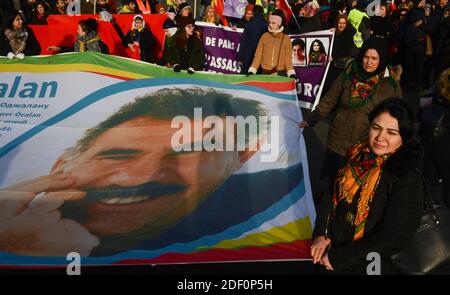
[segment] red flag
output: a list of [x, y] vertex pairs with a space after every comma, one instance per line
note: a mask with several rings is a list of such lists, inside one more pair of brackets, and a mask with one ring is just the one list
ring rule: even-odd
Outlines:
[[228, 20], [227, 19], [223, 14], [224, 8], [224, 4], [223, 0], [211, 0], [211, 5], [220, 16], [222, 23], [225, 26], [229, 26]]
[[286, 22], [286, 24], [287, 26], [290, 20], [293, 15], [293, 12], [287, 0], [279, 0], [278, 3], [279, 3], [279, 7], [277, 7], [277, 9], [282, 10], [284, 14]]
[[145, 6], [144, 3], [141, 1], [143, 0], [136, 0], [137, 3], [140, 11], [143, 13], [141, 14], [149, 14], [151, 13], [151, 9], [150, 6], [149, 1], [146, 1]]

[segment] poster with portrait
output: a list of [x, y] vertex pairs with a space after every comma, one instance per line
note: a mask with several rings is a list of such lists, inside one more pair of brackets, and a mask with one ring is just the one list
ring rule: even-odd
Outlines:
[[308, 62], [308, 66], [317, 66], [326, 67], [328, 60], [330, 44], [329, 43], [329, 38], [325, 37], [310, 37], [306, 39], [306, 49], [307, 47], [306, 53]]
[[299, 66], [304, 67], [307, 65], [306, 44], [306, 40], [307, 39], [298, 37], [296, 38], [292, 38], [291, 36], [292, 52], [292, 60], [293, 66]]
[[322, 91], [323, 86], [330, 62], [330, 51], [332, 53], [334, 33], [328, 30], [324, 30], [297, 35], [290, 35], [291, 40], [293, 47], [293, 63], [294, 69], [298, 78], [297, 87], [297, 92], [300, 106], [304, 108], [314, 109], [323, 94]]
[[249, 79], [244, 76], [198, 73], [194, 76], [118, 57], [89, 52], [43, 57], [28, 57], [23, 60], [0, 59], [0, 266], [38, 267], [67, 265], [67, 254], [74, 252], [82, 257], [82, 265], [185, 263], [232, 261], [308, 259], [315, 213], [310, 190], [305, 144], [297, 124], [302, 120], [293, 81], [284, 77], [259, 76]]

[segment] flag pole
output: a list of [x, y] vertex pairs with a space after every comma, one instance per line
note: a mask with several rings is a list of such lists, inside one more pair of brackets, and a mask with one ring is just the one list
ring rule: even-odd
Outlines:
[[299, 30], [301, 29], [301, 28], [292, 9], [289, 4], [287, 0], [283, 0], [288, 7], [291, 11], [292, 12], [292, 16]]

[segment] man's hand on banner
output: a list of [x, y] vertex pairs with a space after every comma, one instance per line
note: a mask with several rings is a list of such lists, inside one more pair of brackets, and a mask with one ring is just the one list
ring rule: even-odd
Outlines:
[[66, 200], [76, 200], [85, 197], [85, 193], [77, 190], [68, 190], [76, 181], [69, 175], [49, 175], [31, 179], [4, 189], [0, 190], [0, 251], [24, 255], [39, 256], [65, 256], [70, 252], [75, 251], [86, 257], [99, 243], [99, 239], [89, 233], [87, 229], [75, 221], [67, 219], [62, 219], [59, 209]]

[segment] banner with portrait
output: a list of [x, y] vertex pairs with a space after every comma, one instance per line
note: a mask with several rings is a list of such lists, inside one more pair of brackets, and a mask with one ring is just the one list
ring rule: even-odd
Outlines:
[[27, 57], [23, 60], [0, 59], [0, 267], [65, 266], [67, 254], [80, 255], [82, 265], [184, 263], [263, 260], [308, 259], [315, 213], [310, 190], [305, 144], [298, 125], [301, 119], [293, 80], [284, 77], [221, 75], [200, 72], [190, 75], [128, 59], [96, 53], [88, 52], [41, 57]]
[[325, 78], [331, 61], [331, 56], [334, 34], [328, 30], [324, 30], [298, 35], [290, 35], [292, 46], [292, 57], [294, 69], [299, 80], [297, 84], [298, 99], [301, 107], [310, 109], [314, 109], [318, 103], [322, 94], [322, 89], [325, 82]]

